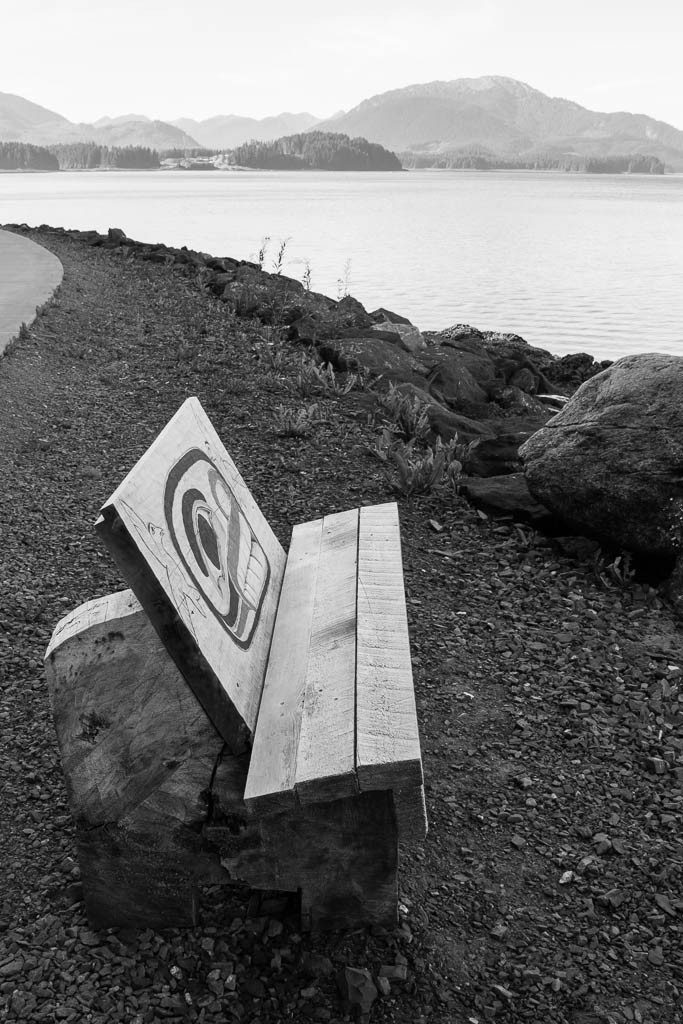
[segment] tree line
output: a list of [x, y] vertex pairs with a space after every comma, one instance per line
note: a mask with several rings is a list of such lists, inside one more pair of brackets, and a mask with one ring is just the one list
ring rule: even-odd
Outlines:
[[404, 167], [416, 169], [435, 168], [439, 169], [514, 170], [557, 170], [579, 173], [603, 173], [607, 174], [622, 173], [664, 174], [665, 167], [662, 161], [655, 156], [635, 154], [608, 156], [596, 156], [537, 154], [530, 157], [507, 158], [474, 150], [472, 151], [435, 154], [407, 152], [399, 154]]
[[59, 169], [59, 164], [56, 156], [44, 148], [21, 142], [0, 142], [0, 170], [26, 170], [55, 171]]
[[112, 147], [86, 142], [67, 143], [43, 147], [20, 142], [0, 142], [0, 170], [34, 170], [51, 171], [77, 169], [116, 168], [143, 169], [160, 167], [159, 155], [154, 149], [138, 146]]
[[351, 138], [345, 134], [315, 131], [307, 133], [299, 133], [270, 141], [250, 141], [226, 152], [225, 157], [228, 163], [235, 165], [263, 169], [302, 170], [311, 169], [344, 171], [401, 171], [401, 164], [396, 155], [380, 145], [371, 143], [362, 138]]

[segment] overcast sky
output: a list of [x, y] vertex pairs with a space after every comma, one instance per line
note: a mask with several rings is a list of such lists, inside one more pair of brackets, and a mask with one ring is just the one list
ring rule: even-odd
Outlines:
[[327, 116], [375, 94], [414, 83], [496, 74], [520, 79], [550, 95], [571, 99], [594, 110], [641, 112], [683, 128], [683, 0], [459, 0], [337, 0], [107, 0], [0, 0], [1, 59], [0, 91], [18, 94], [79, 122], [134, 112], [166, 120], [184, 116], [198, 118], [230, 113], [261, 117], [287, 110]]

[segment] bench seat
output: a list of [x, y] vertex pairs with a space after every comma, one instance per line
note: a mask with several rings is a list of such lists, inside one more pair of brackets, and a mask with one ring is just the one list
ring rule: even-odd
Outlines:
[[[294, 527], [292, 536], [255, 732], [245, 793], [246, 807], [257, 813], [351, 796], [363, 791], [388, 790], [398, 793], [422, 788], [423, 780], [408, 637], [397, 506], [393, 503], [346, 511]], [[412, 829], [419, 833], [420, 817]]]

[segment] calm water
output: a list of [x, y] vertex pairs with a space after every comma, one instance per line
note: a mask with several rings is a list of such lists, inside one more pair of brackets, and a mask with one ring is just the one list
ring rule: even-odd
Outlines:
[[439, 329], [460, 321], [480, 328], [513, 331], [554, 352], [588, 351], [599, 357], [615, 357], [637, 351], [664, 351], [683, 355], [683, 175], [661, 177], [589, 176], [523, 172], [422, 171], [399, 174], [240, 172], [76, 172], [0, 175], [0, 221], [102, 229], [117, 225], [132, 237], [242, 258], [255, 258], [265, 235], [271, 238], [264, 267], [271, 269], [280, 242], [287, 238], [283, 271], [300, 279], [309, 260], [314, 289], [336, 296], [345, 286], [370, 309], [383, 305], [407, 316], [423, 329]]

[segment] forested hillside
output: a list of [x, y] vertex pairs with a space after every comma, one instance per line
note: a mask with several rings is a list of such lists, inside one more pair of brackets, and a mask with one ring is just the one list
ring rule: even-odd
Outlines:
[[307, 133], [299, 133], [272, 141], [252, 141], [229, 151], [226, 156], [230, 164], [263, 169], [302, 170], [311, 169], [346, 171], [401, 171], [401, 163], [395, 155], [381, 146], [360, 138], [351, 139], [347, 135], [314, 131]]

